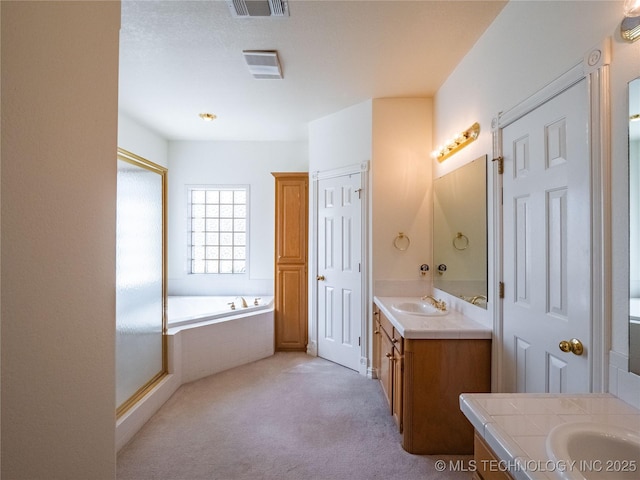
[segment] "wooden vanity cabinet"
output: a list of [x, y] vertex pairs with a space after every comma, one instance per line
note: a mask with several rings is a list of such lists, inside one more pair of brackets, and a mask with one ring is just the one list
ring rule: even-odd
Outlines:
[[474, 452], [475, 470], [473, 478], [475, 480], [512, 480], [512, 478], [503, 468], [499, 468], [500, 465], [497, 457], [493, 451], [476, 431], [474, 437]]
[[459, 408], [459, 394], [464, 393], [490, 393], [491, 357], [491, 339], [443, 339], [439, 338], [417, 339], [404, 339], [380, 309], [374, 305], [374, 337], [374, 355], [373, 364], [378, 366], [377, 371], [385, 397], [389, 403], [391, 413], [403, 435], [402, 445], [405, 450], [414, 454], [474, 454], [474, 429]]
[[404, 343], [403, 339], [395, 330], [391, 323], [374, 304], [374, 364], [381, 387], [399, 431], [402, 432], [403, 390], [403, 349]]

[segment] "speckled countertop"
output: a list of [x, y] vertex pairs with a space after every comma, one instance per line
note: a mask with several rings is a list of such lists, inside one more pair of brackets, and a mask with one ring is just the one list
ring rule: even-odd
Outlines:
[[568, 422], [595, 422], [640, 431], [640, 411], [611, 394], [461, 394], [460, 405], [462, 411], [500, 460], [505, 462], [504, 466], [515, 467], [509, 471], [516, 480], [558, 480], [557, 474], [553, 470], [558, 467], [548, 460], [545, 445], [546, 438], [551, 429], [557, 425]]
[[389, 320], [400, 334], [406, 339], [492, 339], [492, 333], [491, 329], [453, 310], [442, 316], [423, 316], [404, 313], [392, 309], [392, 304], [410, 301], [420, 301], [420, 297], [381, 297], [375, 296], [374, 302]]

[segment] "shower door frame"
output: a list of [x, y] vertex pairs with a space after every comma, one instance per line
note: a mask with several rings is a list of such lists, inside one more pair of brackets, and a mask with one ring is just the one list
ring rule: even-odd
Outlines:
[[148, 393], [164, 378], [168, 375], [167, 305], [167, 288], [168, 266], [167, 258], [168, 254], [167, 243], [168, 228], [167, 227], [167, 200], [168, 184], [167, 177], [168, 169], [126, 150], [119, 147], [117, 149], [117, 159], [161, 175], [162, 203], [162, 311], [162, 337], [161, 341], [162, 355], [162, 365], [161, 370], [143, 385], [130, 397], [120, 405], [116, 405], [116, 419], [120, 418], [135, 405]]

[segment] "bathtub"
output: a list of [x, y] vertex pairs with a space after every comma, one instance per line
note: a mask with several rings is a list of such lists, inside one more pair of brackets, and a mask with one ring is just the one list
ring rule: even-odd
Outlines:
[[[274, 328], [273, 297], [243, 296], [249, 306], [243, 309], [241, 299], [236, 296], [168, 296], [168, 328], [169, 368], [180, 375], [181, 383], [190, 382], [213, 374], [270, 356], [274, 354]], [[231, 301], [237, 306], [233, 311], [230, 307]], [[258, 305], [254, 305], [256, 297]]]
[[[273, 297], [264, 296], [244, 295], [240, 296], [169, 296], [167, 308], [168, 325], [169, 329], [188, 325], [206, 323], [214, 323], [218, 321], [223, 321], [243, 315], [251, 314], [258, 311], [272, 309]], [[248, 303], [246, 308], [242, 306], [242, 297]], [[232, 303], [236, 309], [230, 308]]]

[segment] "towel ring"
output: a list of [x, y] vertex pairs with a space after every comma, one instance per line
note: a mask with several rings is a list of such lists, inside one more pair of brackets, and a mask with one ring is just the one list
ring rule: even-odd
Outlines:
[[395, 248], [401, 251], [404, 251], [408, 249], [411, 243], [409, 237], [402, 232], [399, 232], [393, 243]]
[[469, 238], [460, 232], [458, 232], [456, 236], [453, 240], [453, 246], [458, 250], [465, 250], [469, 245]]

